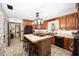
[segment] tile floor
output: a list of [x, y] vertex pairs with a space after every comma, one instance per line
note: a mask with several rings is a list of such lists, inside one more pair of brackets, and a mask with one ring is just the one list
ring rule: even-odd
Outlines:
[[[24, 51], [23, 46], [22, 40], [21, 42], [20, 40], [15, 38], [16, 39], [12, 39], [10, 47], [6, 47], [4, 56], [28, 56], [28, 53]], [[69, 51], [58, 47], [54, 45], [51, 45], [51, 52], [50, 56], [69, 56], [70, 54], [70, 52]]]
[[56, 46], [55, 45], [51, 45], [51, 56], [70, 56], [70, 51], [64, 49]]

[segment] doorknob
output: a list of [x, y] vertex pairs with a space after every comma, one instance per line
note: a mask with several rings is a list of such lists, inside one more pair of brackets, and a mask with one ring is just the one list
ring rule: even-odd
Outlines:
[[19, 33], [18, 31], [17, 33]]

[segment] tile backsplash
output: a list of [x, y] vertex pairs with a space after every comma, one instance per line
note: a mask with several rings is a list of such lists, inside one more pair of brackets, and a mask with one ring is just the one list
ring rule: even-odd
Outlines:
[[[57, 35], [62, 35], [73, 36], [72, 32], [77, 32], [79, 30], [56, 30], [53, 32], [59, 34]], [[52, 31], [48, 29], [43, 29], [45, 30], [41, 29], [39, 30], [35, 30], [35, 32], [39, 32], [37, 31], [43, 32], [52, 33]]]

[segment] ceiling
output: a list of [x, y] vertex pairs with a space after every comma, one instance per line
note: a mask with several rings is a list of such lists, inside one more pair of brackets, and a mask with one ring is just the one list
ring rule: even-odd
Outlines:
[[9, 17], [10, 18], [24, 19], [34, 20], [35, 18], [36, 12], [39, 12], [40, 18], [44, 18], [42, 19], [47, 20], [53, 18], [54, 18], [65, 15], [76, 12], [77, 11], [75, 5], [77, 4], [73, 3], [43, 3], [33, 4], [27, 3], [29, 4], [23, 3], [15, 3], [17, 4], [8, 3], [8, 4], [13, 6], [13, 10], [9, 10], [7, 7], [7, 3], [3, 3], [2, 5], [4, 9]]

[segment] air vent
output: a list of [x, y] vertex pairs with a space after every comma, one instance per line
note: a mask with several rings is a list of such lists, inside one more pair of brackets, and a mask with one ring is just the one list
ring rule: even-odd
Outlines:
[[7, 5], [7, 8], [11, 10], [13, 10], [13, 6], [9, 5]]

